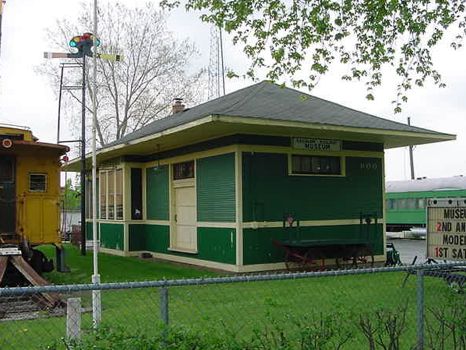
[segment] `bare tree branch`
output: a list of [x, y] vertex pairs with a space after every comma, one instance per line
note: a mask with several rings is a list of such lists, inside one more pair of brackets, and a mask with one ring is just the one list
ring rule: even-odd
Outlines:
[[[142, 127], [155, 120], [166, 116], [173, 97], [184, 97], [187, 103], [198, 103], [204, 101], [205, 89], [204, 70], [194, 71], [188, 66], [197, 53], [193, 44], [186, 40], [178, 42], [167, 29], [164, 15], [149, 3], [140, 8], [130, 8], [116, 1], [99, 8], [100, 22], [100, 30], [98, 34], [101, 42], [98, 52], [120, 54], [125, 58], [120, 62], [98, 60], [98, 115], [97, 133], [100, 146], [121, 138], [130, 132]], [[71, 37], [87, 31], [92, 22], [90, 6], [84, 4], [77, 22], [73, 23], [66, 20], [58, 21], [55, 27], [48, 29], [47, 33], [51, 40], [51, 44], [60, 50], [71, 51], [67, 45]], [[48, 62], [37, 69], [40, 73], [46, 75], [58, 92], [59, 72], [56, 62]], [[79, 70], [68, 70], [65, 80], [67, 84], [81, 84], [82, 74]], [[80, 117], [76, 103], [66, 103], [66, 111], [72, 119]], [[81, 102], [80, 97], [75, 94], [70, 94], [75, 102]], [[93, 88], [88, 84], [87, 93], [91, 96]]]

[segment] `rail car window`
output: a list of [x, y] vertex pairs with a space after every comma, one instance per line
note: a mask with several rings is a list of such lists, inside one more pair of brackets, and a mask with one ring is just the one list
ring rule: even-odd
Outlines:
[[117, 220], [123, 220], [123, 170], [121, 169], [114, 170], [101, 171], [99, 175], [100, 208], [100, 219]]
[[421, 209], [425, 209], [425, 198], [403, 198], [401, 199], [391, 199], [387, 200], [387, 209], [396, 210], [406, 210]]
[[34, 173], [30, 173], [29, 176], [29, 191], [32, 192], [46, 192], [47, 190], [47, 174]]
[[386, 200], [386, 209], [389, 209], [390, 210], [394, 208], [394, 201], [393, 199], [390, 199]]
[[319, 156], [297, 155], [291, 155], [291, 174], [298, 175], [341, 175], [341, 158], [334, 156]]
[[425, 199], [423, 198], [418, 198], [417, 201], [417, 208], [422, 209], [426, 208], [425, 207]]
[[9, 158], [2, 158], [4, 159], [0, 159], [0, 182], [14, 182], [14, 164], [13, 159]]

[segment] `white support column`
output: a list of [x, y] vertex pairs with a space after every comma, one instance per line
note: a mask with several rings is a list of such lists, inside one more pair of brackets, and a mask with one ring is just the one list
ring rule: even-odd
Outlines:
[[[96, 136], [97, 120], [97, 49], [98, 23], [97, 25], [98, 17], [97, 18], [98, 7], [97, 0], [94, 0], [93, 8], [94, 12], [93, 19], [93, 32], [94, 36], [93, 43], [94, 52], [93, 61], [93, 97], [92, 95], [93, 109], [92, 136], [92, 162], [93, 206], [93, 216], [93, 267], [92, 284], [100, 284], [100, 276], [98, 268], [98, 252], [100, 244], [100, 223], [99, 226], [99, 235], [97, 232], [97, 194], [96, 190], [97, 168]], [[93, 321], [93, 327], [97, 328], [101, 321], [101, 297], [100, 290], [93, 290], [92, 293]], [[107, 196], [106, 205], [108, 205], [108, 178], [106, 182], [107, 192]], [[106, 213], [108, 216], [108, 208]], [[114, 215], [116, 215], [116, 211], [114, 211]]]

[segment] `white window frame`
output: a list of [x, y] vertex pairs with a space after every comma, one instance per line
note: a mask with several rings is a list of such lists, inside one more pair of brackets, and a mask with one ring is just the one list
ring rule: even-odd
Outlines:
[[[99, 171], [99, 211], [98, 216], [100, 220], [119, 221], [124, 221], [124, 205], [125, 207], [124, 198], [124, 173], [123, 168], [113, 168], [111, 169], [103, 169]], [[117, 178], [117, 172], [121, 170], [121, 192], [120, 194], [122, 198], [122, 211], [121, 209], [122, 217], [117, 217]], [[109, 192], [109, 174], [112, 174], [113, 178], [113, 209], [114, 217], [109, 219], [109, 201], [110, 197]], [[102, 204], [102, 191], [105, 191], [105, 216], [102, 216], [102, 212], [101, 208]], [[105, 188], [102, 187], [102, 181], [105, 177]]]

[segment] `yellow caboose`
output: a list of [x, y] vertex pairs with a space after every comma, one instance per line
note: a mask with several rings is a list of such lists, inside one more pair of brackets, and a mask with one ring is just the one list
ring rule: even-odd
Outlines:
[[[57, 246], [57, 252], [61, 251], [60, 216], [60, 159], [70, 149], [66, 146], [40, 142], [35, 138], [30, 130], [26, 128], [0, 124], [0, 256], [14, 255], [16, 248], [20, 250], [23, 258], [39, 273], [53, 269], [53, 263], [45, 258], [40, 251], [33, 249], [36, 245], [51, 244]], [[57, 259], [62, 255], [57, 254]], [[4, 275], [1, 270], [0, 275]]]

